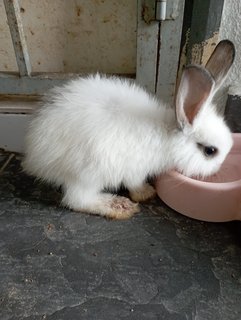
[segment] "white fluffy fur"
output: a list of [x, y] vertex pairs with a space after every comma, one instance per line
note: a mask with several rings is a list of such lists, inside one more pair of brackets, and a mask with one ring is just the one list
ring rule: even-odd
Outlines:
[[[217, 171], [232, 146], [232, 140], [231, 135], [222, 118], [217, 115], [213, 107], [205, 106], [195, 119], [192, 125], [186, 125], [183, 131], [177, 128], [174, 109], [163, 106], [153, 97], [132, 82], [122, 79], [97, 75], [71, 81], [63, 87], [54, 89], [43, 107], [37, 113], [31, 123], [26, 139], [26, 156], [23, 164], [26, 171], [34, 176], [63, 187], [64, 192], [63, 203], [73, 209], [95, 213], [111, 217], [116, 217], [112, 210], [118, 213], [120, 219], [123, 212], [127, 208], [131, 214], [138, 210], [130, 201], [124, 204], [114, 203], [113, 196], [102, 191], [108, 188], [117, 189], [122, 184], [132, 192], [141, 189], [147, 177], [159, 174], [170, 169], [175, 168], [187, 175], [208, 175]], [[196, 144], [215, 145], [219, 149], [218, 155], [210, 159], [205, 157]]]

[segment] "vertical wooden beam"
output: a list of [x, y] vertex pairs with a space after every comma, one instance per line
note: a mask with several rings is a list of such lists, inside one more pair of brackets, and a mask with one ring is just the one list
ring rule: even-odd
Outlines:
[[4, 3], [6, 12], [11, 35], [18, 67], [19, 69], [20, 76], [29, 76], [31, 73], [31, 66], [27, 47], [24, 34], [19, 4], [18, 0], [4, 0]]
[[179, 64], [180, 48], [182, 32], [183, 17], [184, 13], [184, 4], [185, 0], [167, 0], [167, 6], [166, 19], [161, 22], [161, 26], [159, 36], [159, 40], [160, 46], [158, 62], [157, 67], [157, 74], [156, 93], [159, 98], [164, 102], [168, 104], [172, 104], [174, 99], [175, 90], [177, 75], [178, 68]]
[[153, 93], [155, 93], [156, 79], [156, 70], [158, 50], [159, 21], [154, 21], [155, 17], [155, 0], [138, 0], [138, 11], [137, 34], [137, 57], [136, 74], [136, 78], [137, 82]]

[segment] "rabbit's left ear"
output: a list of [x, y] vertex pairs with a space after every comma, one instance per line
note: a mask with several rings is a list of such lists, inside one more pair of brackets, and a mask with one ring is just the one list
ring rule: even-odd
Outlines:
[[179, 87], [177, 91], [175, 104], [176, 110], [176, 116], [178, 125], [181, 129], [187, 125], [192, 125], [195, 118], [206, 102], [210, 97], [212, 93], [215, 82], [209, 72], [203, 67], [194, 65], [190, 65], [183, 71]]
[[235, 49], [234, 45], [231, 41], [227, 40], [224, 40], [219, 42], [209, 59], [205, 67], [210, 73], [214, 79], [215, 80], [215, 84], [214, 91], [215, 92], [219, 89], [226, 77], [228, 72], [230, 69], [233, 63], [235, 55]]

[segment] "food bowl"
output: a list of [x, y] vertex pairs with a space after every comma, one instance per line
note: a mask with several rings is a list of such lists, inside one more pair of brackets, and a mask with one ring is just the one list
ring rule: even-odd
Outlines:
[[204, 221], [218, 222], [222, 222], [234, 220], [241, 220], [241, 134], [233, 134], [234, 144], [218, 173], [202, 181], [187, 177], [174, 170], [159, 176], [156, 181], [156, 188], [158, 196], [170, 207], [180, 213], [192, 218]]

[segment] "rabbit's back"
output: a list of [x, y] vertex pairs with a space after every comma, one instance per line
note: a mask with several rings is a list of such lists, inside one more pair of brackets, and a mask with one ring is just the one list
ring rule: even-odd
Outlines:
[[107, 78], [96, 75], [85, 79], [81, 78], [70, 82], [62, 88], [55, 88], [44, 105], [33, 119], [26, 138], [26, 154], [24, 166], [29, 173], [58, 184], [62, 184], [66, 177], [75, 179], [77, 175], [84, 177], [84, 175], [89, 176], [91, 170], [100, 175], [104, 185], [116, 185], [133, 175], [133, 170], [142, 175], [148, 173], [148, 164], [151, 160], [148, 155], [153, 156], [153, 152], [149, 152], [151, 147], [158, 148], [160, 143], [158, 128], [160, 127], [161, 111], [155, 99], [142, 89], [129, 81], [116, 78]]

